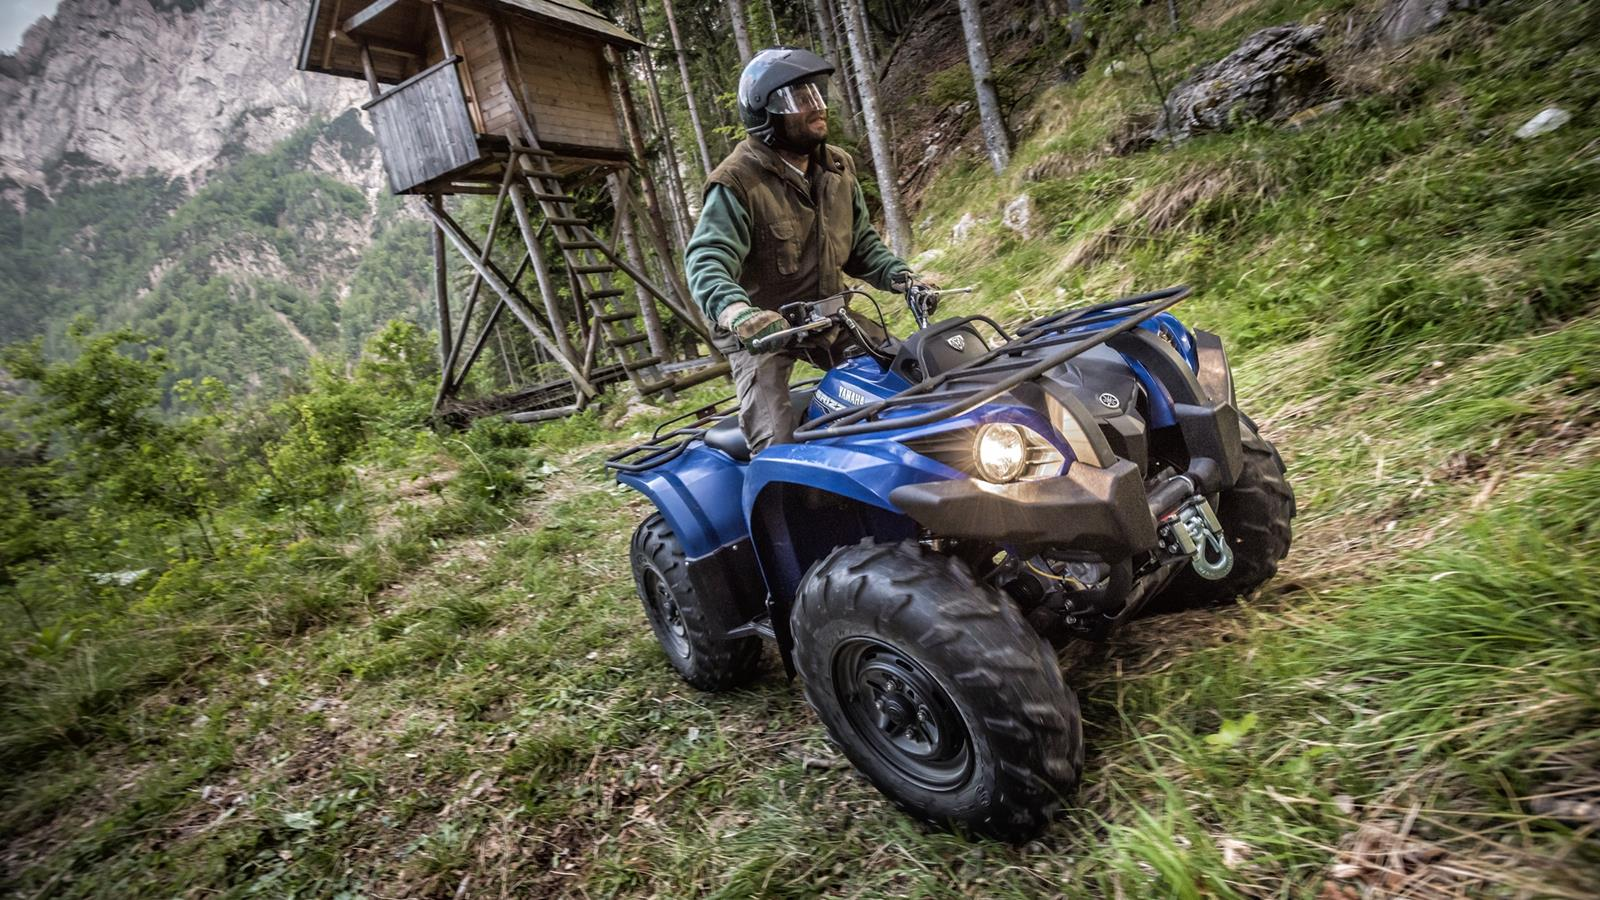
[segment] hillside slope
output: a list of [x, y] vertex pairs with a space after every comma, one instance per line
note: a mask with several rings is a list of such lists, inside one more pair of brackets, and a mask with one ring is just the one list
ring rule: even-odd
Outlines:
[[[1073, 808], [1042, 840], [1017, 848], [968, 841], [912, 823], [845, 767], [774, 659], [754, 687], [721, 696], [700, 695], [675, 680], [643, 620], [626, 560], [629, 536], [649, 505], [604, 477], [603, 458], [674, 411], [606, 408], [531, 430], [485, 421], [460, 436], [421, 431], [416, 340], [378, 347], [353, 377], [331, 371], [272, 411], [207, 434], [219, 467], [248, 474], [247, 489], [218, 504], [213, 554], [122, 538], [114, 554], [62, 549], [33, 560], [7, 589], [30, 606], [7, 605], [0, 684], [0, 763], [17, 776], [4, 786], [0, 884], [18, 896], [292, 896], [1587, 897], [1600, 877], [1600, 593], [1600, 129], [1600, 20], [1583, 0], [1486, 4], [1398, 47], [1367, 40], [1378, 8], [1344, 0], [1233, 0], [1182, 6], [1188, 28], [1167, 38], [1161, 3], [1108, 24], [1084, 76], [1044, 92], [1013, 167], [997, 179], [975, 158], [947, 167], [927, 190], [924, 267], [981, 293], [952, 307], [1010, 320], [1131, 289], [1190, 281], [1198, 294], [1176, 312], [1230, 342], [1243, 407], [1284, 451], [1300, 502], [1294, 550], [1277, 579], [1235, 608], [1147, 617], [1104, 646], [1071, 646], [1062, 659], [1089, 726], [1086, 780]], [[1168, 87], [1264, 26], [1316, 20], [1341, 104], [1292, 129], [1252, 124], [1171, 147], [1126, 141], [1158, 115], [1134, 34]], [[1516, 130], [1550, 105], [1572, 114], [1566, 127], [1526, 140]]]

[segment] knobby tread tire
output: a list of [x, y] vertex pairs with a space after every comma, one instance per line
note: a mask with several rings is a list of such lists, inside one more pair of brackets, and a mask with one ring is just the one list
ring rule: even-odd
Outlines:
[[[635, 532], [631, 546], [631, 558], [637, 591], [645, 610], [647, 619], [669, 661], [685, 682], [698, 689], [710, 692], [724, 691], [747, 684], [759, 672], [762, 646], [759, 637], [724, 639], [711, 627], [706, 604], [718, 600], [699, 597], [688, 575], [686, 556], [676, 535], [657, 512], [643, 521]], [[669, 637], [667, 623], [662, 620], [648, 596], [645, 573], [652, 568], [672, 591], [685, 627], [689, 648], [688, 657], [680, 656]]]
[[1251, 421], [1241, 416], [1241, 436], [1244, 458], [1244, 468], [1236, 484], [1219, 497], [1217, 515], [1236, 559], [1231, 573], [1217, 582], [1205, 579], [1186, 567], [1164, 593], [1177, 603], [1189, 607], [1217, 605], [1251, 593], [1274, 576], [1290, 548], [1292, 537], [1291, 521], [1297, 512], [1295, 496], [1286, 476], [1286, 468], [1275, 447], [1260, 435]]
[[[1082, 726], [1076, 697], [1066, 685], [1054, 653], [1005, 596], [977, 582], [963, 563], [912, 543], [876, 544], [869, 541], [837, 549], [810, 568], [802, 583], [791, 614], [795, 661], [807, 697], [833, 740], [861, 773], [898, 806], [917, 818], [1009, 841], [1025, 841], [1043, 831], [1078, 782], [1083, 763]], [[942, 791], [929, 790], [904, 777], [860, 735], [838, 699], [833, 661], [835, 649], [854, 635], [874, 638], [915, 659], [938, 682], [960, 714], [971, 739], [973, 770], [960, 787]]]

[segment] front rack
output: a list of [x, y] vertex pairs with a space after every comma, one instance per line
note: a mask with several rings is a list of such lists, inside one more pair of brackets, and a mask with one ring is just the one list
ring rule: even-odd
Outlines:
[[[1130, 331], [1188, 297], [1192, 288], [1181, 285], [1049, 315], [1021, 326], [1016, 336], [979, 358], [920, 383], [888, 399], [828, 413], [795, 432], [794, 441], [803, 442], [923, 426], [957, 416], [993, 400], [1118, 335]], [[728, 397], [661, 423], [648, 441], [629, 448], [605, 461], [606, 468], [624, 474], [638, 474], [679, 457], [693, 440], [702, 438], [713, 424], [738, 410], [727, 406], [736, 398]], [[937, 407], [916, 414], [881, 418], [888, 411], [937, 403]], [[1091, 335], [1074, 338], [1070, 332], [1116, 320], [1122, 320]], [[1037, 358], [1038, 351], [1061, 347], [1049, 356]], [[995, 374], [1012, 373], [999, 381], [989, 381]], [[791, 388], [816, 384], [816, 379]]]
[[[1126, 333], [1187, 298], [1192, 288], [1180, 285], [1047, 316], [1024, 325], [1016, 337], [975, 360], [924, 381], [888, 399], [825, 414], [794, 433], [796, 443], [918, 427], [951, 418], [989, 402], [1121, 334]], [[935, 403], [939, 406], [916, 414], [882, 418], [886, 412]], [[1116, 324], [1087, 336], [1073, 337], [1071, 332], [1118, 320]], [[1054, 347], [1062, 348], [1040, 359], [1036, 353]], [[1011, 373], [999, 381], [990, 381], [996, 374]]]

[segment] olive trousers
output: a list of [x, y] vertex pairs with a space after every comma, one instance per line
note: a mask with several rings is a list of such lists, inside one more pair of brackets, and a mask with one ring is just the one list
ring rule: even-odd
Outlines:
[[[788, 353], [753, 354], [741, 348], [727, 351], [739, 406], [739, 421], [752, 455], [774, 444], [792, 443], [804, 408], [797, 409], [791, 399], [789, 382], [798, 358]], [[861, 352], [861, 344], [854, 335], [842, 328], [836, 327], [825, 332], [814, 344], [802, 352], [805, 360], [826, 372], [849, 356]], [[856, 320], [865, 339], [882, 346], [888, 334], [875, 322]]]
[[794, 357], [784, 353], [753, 354], [742, 349], [727, 353], [739, 405], [739, 421], [752, 455], [775, 443], [791, 443], [799, 417], [790, 399], [789, 381], [796, 362]]

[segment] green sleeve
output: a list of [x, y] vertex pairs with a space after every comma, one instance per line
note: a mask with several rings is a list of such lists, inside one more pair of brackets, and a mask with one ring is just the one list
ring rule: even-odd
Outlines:
[[724, 309], [735, 303], [748, 303], [750, 298], [738, 282], [752, 243], [750, 215], [732, 192], [721, 185], [713, 184], [707, 191], [700, 217], [686, 251], [685, 268], [689, 289], [695, 301], [714, 324]]
[[880, 290], [890, 290], [890, 277], [901, 271], [909, 271], [911, 267], [906, 262], [895, 255], [883, 242], [873, 226], [860, 185], [854, 185], [852, 251], [843, 268], [846, 274], [866, 280]]

